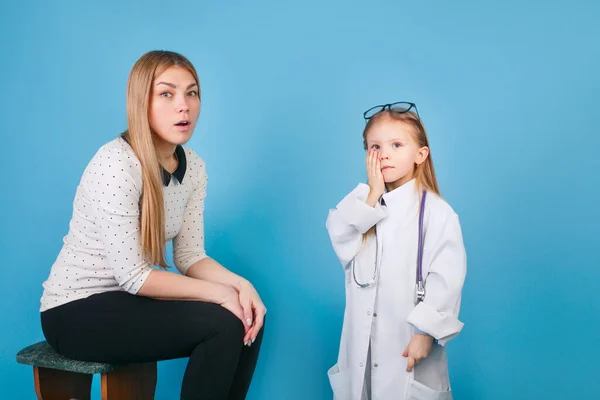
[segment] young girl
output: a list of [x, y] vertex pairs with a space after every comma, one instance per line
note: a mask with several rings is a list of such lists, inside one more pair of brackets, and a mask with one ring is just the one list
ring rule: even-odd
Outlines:
[[[120, 137], [102, 146], [88, 165], [77, 189], [69, 231], [44, 287], [41, 303], [41, 321], [44, 334], [49, 344], [60, 354], [76, 360], [118, 363], [142, 363], [190, 356], [181, 390], [181, 399], [244, 399], [252, 378], [261, 345], [265, 308], [257, 292], [248, 281], [229, 271], [207, 256], [204, 249], [203, 216], [207, 177], [204, 163], [193, 150], [180, 146], [189, 140], [195, 128], [200, 109], [200, 92], [198, 76], [192, 64], [182, 55], [166, 51], [152, 51], [142, 56], [133, 67], [129, 77], [127, 92], [128, 130]], [[165, 243], [173, 239], [174, 263], [180, 274], [168, 271], [165, 261]]]
[[[327, 227], [334, 249], [344, 268], [346, 291], [346, 307], [338, 361], [328, 372], [335, 400], [451, 399], [445, 344], [462, 330], [463, 323], [458, 320], [462, 288], [466, 272], [466, 257], [458, 217], [451, 207], [440, 198], [426, 132], [413, 103], [395, 103], [374, 107], [363, 114], [368, 123], [363, 133], [364, 146], [367, 151], [366, 161], [368, 184], [360, 184], [329, 213]], [[422, 201], [424, 199], [422, 274], [424, 286], [424, 299], [417, 300], [417, 280], [419, 237], [419, 220]]]

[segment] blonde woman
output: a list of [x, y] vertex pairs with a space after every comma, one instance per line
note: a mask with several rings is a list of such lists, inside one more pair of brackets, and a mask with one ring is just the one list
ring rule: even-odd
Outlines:
[[[259, 354], [266, 310], [258, 294], [250, 282], [228, 270], [206, 255], [204, 248], [203, 216], [207, 179], [204, 161], [192, 150], [181, 146], [191, 138], [199, 115], [201, 102], [198, 76], [192, 64], [180, 54], [166, 51], [152, 51], [142, 56], [131, 69], [127, 89], [128, 129], [118, 138], [102, 146], [85, 169], [76, 193], [69, 231], [44, 287], [41, 303], [41, 321], [45, 338], [58, 353], [77, 360], [104, 362], [144, 362], [189, 357], [181, 390], [181, 399], [245, 399]], [[173, 240], [173, 261], [180, 275], [171, 271], [165, 261], [165, 244]]]

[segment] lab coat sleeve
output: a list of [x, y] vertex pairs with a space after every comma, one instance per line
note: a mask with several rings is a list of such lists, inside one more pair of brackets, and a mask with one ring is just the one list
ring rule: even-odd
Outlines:
[[362, 235], [384, 218], [386, 217], [386, 208], [378, 203], [373, 208], [366, 204], [366, 200], [369, 192], [368, 186], [364, 184], [360, 184], [340, 202], [335, 209], [330, 210], [326, 224], [327, 229], [335, 252], [344, 267], [348, 265], [360, 249], [362, 242]]
[[429, 249], [432, 253], [428, 272], [425, 282], [426, 293], [424, 301], [420, 302], [413, 310], [406, 321], [411, 324], [417, 329], [434, 337], [440, 345], [444, 345], [461, 331], [464, 324], [458, 318], [461, 300], [461, 294], [466, 274], [466, 257], [459, 220], [457, 214], [452, 214], [441, 227], [441, 232], [434, 238], [435, 244]]

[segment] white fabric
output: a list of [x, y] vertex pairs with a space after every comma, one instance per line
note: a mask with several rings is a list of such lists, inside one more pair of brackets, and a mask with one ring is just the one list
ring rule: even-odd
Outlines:
[[[85, 169], [75, 196], [68, 234], [63, 239], [64, 244], [51, 270], [49, 277], [43, 284], [44, 290], [41, 300], [41, 311], [102, 292], [121, 290], [136, 294], [153, 268], [142, 255], [139, 217], [142, 188], [141, 166], [133, 150], [121, 137], [102, 146]], [[174, 264], [183, 275], [191, 265], [205, 257], [203, 215], [207, 178], [204, 162], [190, 149], [184, 149], [187, 163], [185, 175], [179, 183], [173, 175], [170, 185], [163, 187], [165, 211], [165, 240], [173, 240]]]
[[[435, 194], [428, 193], [424, 218], [425, 232], [423, 270], [426, 287], [426, 299], [415, 308], [415, 290], [418, 237], [418, 217], [420, 196], [413, 180], [383, 196], [384, 205], [369, 207], [365, 202], [369, 192], [368, 185], [360, 184], [337, 205], [336, 209], [330, 210], [326, 225], [335, 251], [345, 270], [346, 304], [338, 361], [328, 372], [335, 400], [363, 400], [364, 394], [363, 387], [366, 367], [371, 369], [371, 395], [373, 400], [420, 399], [450, 399], [451, 395], [444, 344], [459, 333], [463, 325], [458, 319], [462, 288], [466, 272], [466, 257], [458, 217], [449, 205]], [[416, 328], [431, 335], [443, 345], [434, 344], [430, 356], [418, 364], [412, 372], [406, 372], [407, 359], [401, 356]], [[381, 262], [378, 282], [370, 287], [361, 288], [355, 283], [350, 266], [354, 257], [358, 282], [368, 282], [372, 276], [376, 252]], [[371, 234], [363, 245], [363, 233], [369, 230], [376, 223], [379, 246]], [[368, 350], [371, 341], [371, 364], [367, 364]]]

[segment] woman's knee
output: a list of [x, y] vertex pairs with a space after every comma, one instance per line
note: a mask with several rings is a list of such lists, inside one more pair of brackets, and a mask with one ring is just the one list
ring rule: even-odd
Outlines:
[[214, 334], [218, 335], [225, 340], [242, 343], [243, 338], [245, 334], [245, 329], [241, 320], [231, 312], [222, 306], [216, 304], [212, 304], [209, 311], [208, 321], [212, 328]]

